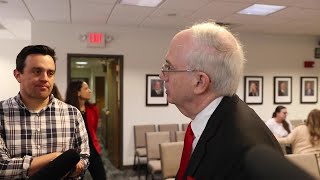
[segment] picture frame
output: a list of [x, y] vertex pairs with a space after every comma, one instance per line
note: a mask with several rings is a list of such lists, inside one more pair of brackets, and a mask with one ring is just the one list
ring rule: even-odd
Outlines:
[[274, 104], [291, 104], [292, 100], [292, 77], [286, 76], [276, 76], [278, 77], [274, 77]]
[[164, 87], [165, 82], [159, 78], [159, 74], [147, 74], [146, 77], [146, 106], [168, 106], [167, 95], [165, 91], [165, 85]]
[[318, 101], [318, 77], [301, 77], [300, 86], [301, 84], [300, 93], [300, 102], [303, 104], [310, 104], [317, 103]]
[[248, 104], [263, 104], [263, 76], [245, 76], [244, 79], [245, 84], [244, 87], [244, 101]]

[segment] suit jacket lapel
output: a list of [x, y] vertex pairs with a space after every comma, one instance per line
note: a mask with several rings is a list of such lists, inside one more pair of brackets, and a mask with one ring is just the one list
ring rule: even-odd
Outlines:
[[238, 96], [234, 95], [233, 97], [224, 97], [220, 103], [217, 108], [213, 113], [208, 121], [208, 122], [193, 152], [191, 157], [185, 174], [183, 179], [186, 179], [187, 175], [194, 177], [193, 176], [202, 159], [206, 153], [206, 145], [207, 141], [214, 137], [216, 134], [217, 130], [220, 126], [220, 125], [223, 121], [223, 117], [226, 110], [227, 110], [230, 103], [232, 101]]

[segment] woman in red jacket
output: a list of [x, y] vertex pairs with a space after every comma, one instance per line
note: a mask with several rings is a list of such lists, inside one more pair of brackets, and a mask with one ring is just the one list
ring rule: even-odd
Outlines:
[[97, 106], [88, 102], [91, 97], [91, 91], [89, 88], [87, 83], [83, 81], [72, 81], [68, 86], [65, 99], [66, 103], [70, 104], [76, 107], [81, 111], [86, 127], [88, 133], [90, 150], [90, 156], [89, 160], [90, 164], [88, 168], [92, 178], [95, 180], [106, 180], [106, 172], [100, 156], [100, 152], [101, 152], [98, 139], [96, 133], [98, 125], [99, 115]]

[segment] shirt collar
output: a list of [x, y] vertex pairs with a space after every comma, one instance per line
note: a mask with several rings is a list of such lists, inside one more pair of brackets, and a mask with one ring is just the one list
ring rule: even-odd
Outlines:
[[[20, 91], [16, 97], [15, 95], [15, 99], [18, 105], [22, 108], [27, 110], [31, 112], [34, 112], [30, 110], [26, 107], [26, 106], [21, 99], [21, 96]], [[36, 111], [39, 112], [43, 111], [50, 107], [54, 105], [55, 101], [55, 99], [53, 95], [51, 94], [49, 97], [49, 101], [48, 105], [41, 109], [42, 110]]]
[[204, 130], [207, 123], [210, 117], [220, 103], [223, 97], [224, 96], [216, 98], [214, 101], [213, 101], [205, 108], [199, 113], [197, 115], [193, 121], [191, 121], [191, 127], [194, 134], [197, 139], [199, 139]]

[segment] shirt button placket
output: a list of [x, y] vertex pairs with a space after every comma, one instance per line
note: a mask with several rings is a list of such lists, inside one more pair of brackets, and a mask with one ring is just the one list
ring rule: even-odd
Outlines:
[[35, 117], [35, 122], [36, 128], [35, 126], [36, 130], [35, 128], [36, 133], [35, 131], [36, 137], [35, 135], [36, 139], [36, 147], [38, 151], [38, 154], [41, 154], [41, 128], [40, 123], [41, 125], [40, 119], [40, 115], [38, 112]]

